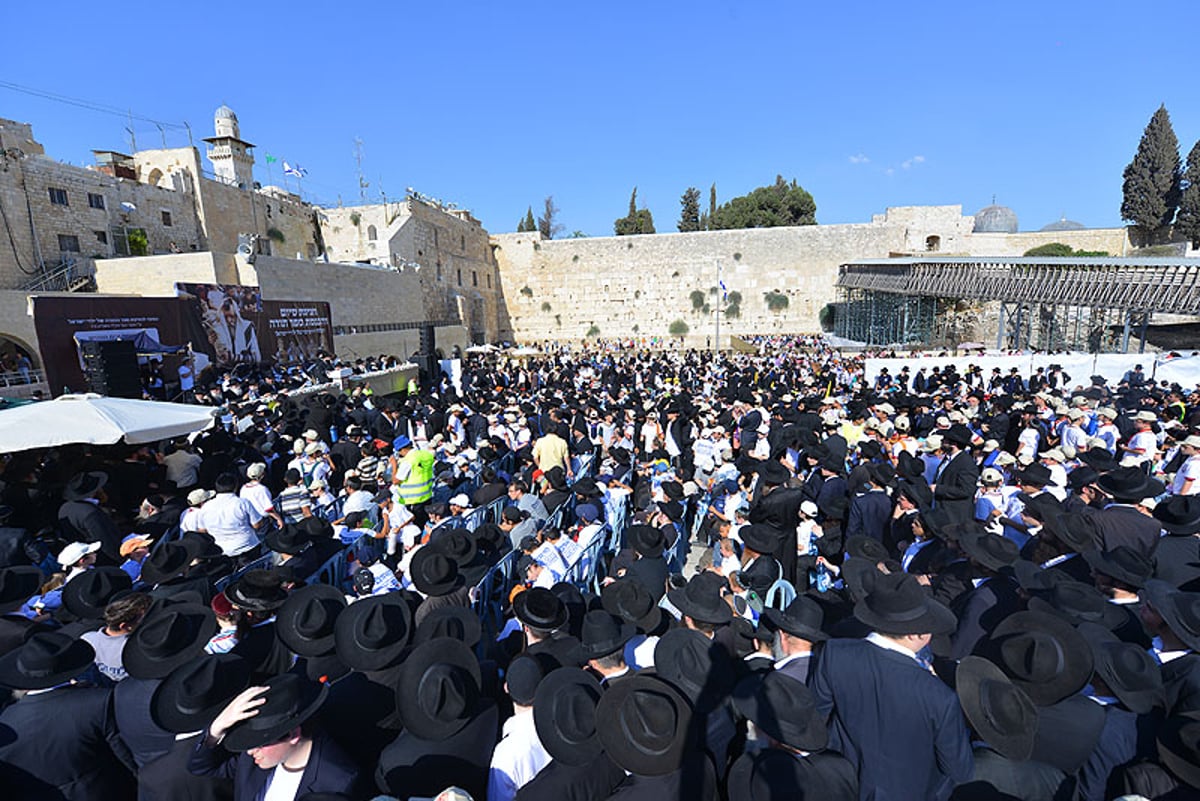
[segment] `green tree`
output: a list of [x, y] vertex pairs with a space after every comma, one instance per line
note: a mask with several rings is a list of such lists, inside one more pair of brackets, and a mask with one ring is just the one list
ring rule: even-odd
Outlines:
[[815, 214], [816, 206], [813, 197], [794, 180], [789, 183], [778, 174], [775, 183], [769, 186], [758, 187], [745, 196], [737, 197], [720, 206], [710, 220], [714, 229], [731, 229], [807, 225], [816, 224]]
[[619, 236], [641, 234], [654, 234], [655, 230], [651, 213], [647, 208], [638, 209], [636, 196], [637, 190], [636, 185], [631, 195], [628, 214], [624, 217], [614, 221], [614, 233]]
[[1183, 175], [1183, 186], [1179, 212], [1176, 223], [1176, 231], [1188, 239], [1194, 248], [1200, 248], [1200, 141], [1197, 141], [1188, 154], [1186, 169]]
[[669, 326], [669, 335], [681, 337], [685, 336], [690, 330], [688, 325], [683, 319], [675, 319]]
[[713, 230], [713, 220], [715, 219], [717, 210], [717, 191], [715, 182], [710, 186], [709, 201], [709, 208], [707, 214], [705, 230]]
[[1147, 125], [1132, 161], [1124, 170], [1123, 199], [1120, 211], [1122, 218], [1133, 223], [1144, 242], [1150, 242], [1163, 238], [1174, 219], [1180, 202], [1181, 188], [1181, 166], [1177, 139], [1165, 106], [1160, 106]]
[[688, 187], [681, 197], [681, 216], [678, 222], [677, 227], [680, 232], [693, 232], [701, 230], [699, 205], [700, 201], [700, 191], [694, 187]]
[[690, 294], [690, 298], [692, 305], [694, 311], [700, 309], [705, 305], [706, 299], [705, 293], [701, 290], [693, 290]]
[[532, 212], [532, 208], [531, 206], [527, 208], [527, 213], [518, 224], [517, 228], [517, 232], [533, 232], [538, 230], [537, 223]]
[[549, 239], [553, 239], [556, 235], [564, 230], [564, 226], [557, 222], [557, 217], [560, 210], [554, 203], [552, 196], [547, 196], [544, 200], [544, 207], [543, 214], [537, 219], [536, 229], [529, 230], [539, 230], [544, 238]]
[[1068, 257], [1074, 255], [1074, 251], [1072, 247], [1063, 243], [1055, 242], [1051, 242], [1030, 249], [1025, 252], [1023, 256], [1036, 257], [1040, 256], [1047, 257]]

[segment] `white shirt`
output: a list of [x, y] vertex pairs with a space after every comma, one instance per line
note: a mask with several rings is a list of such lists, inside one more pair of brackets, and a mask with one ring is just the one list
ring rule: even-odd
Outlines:
[[196, 522], [198, 528], [207, 531], [213, 538], [226, 556], [235, 556], [256, 547], [259, 543], [253, 527], [262, 520], [262, 516], [250, 502], [230, 493], [221, 493], [200, 507]]
[[300, 788], [300, 784], [304, 774], [305, 770], [286, 770], [282, 764], [275, 767], [266, 790], [263, 801], [294, 801]]
[[1154, 433], [1150, 431], [1138, 431], [1130, 439], [1127, 447], [1143, 450], [1140, 454], [1127, 451], [1120, 461], [1120, 466], [1137, 466], [1155, 459], [1157, 452], [1157, 439]]
[[871, 632], [865, 639], [872, 644], [885, 650], [889, 650], [907, 656], [920, 664], [920, 660], [916, 653], [893, 641], [883, 636], [877, 632]]
[[198, 469], [202, 462], [201, 456], [181, 450], [178, 450], [162, 458], [166, 469], [166, 479], [174, 482], [177, 487], [190, 487], [196, 484], [198, 480]]
[[[1171, 494], [1177, 495], [1182, 494], [1193, 495], [1200, 494], [1200, 455], [1193, 455], [1183, 462], [1176, 474], [1170, 488]], [[1183, 491], [1183, 485], [1189, 479], [1194, 480], [1185, 494]]]
[[368, 512], [373, 504], [373, 495], [363, 490], [358, 490], [348, 495], [343, 505], [342, 512], [343, 516], [358, 512]]
[[551, 759], [537, 736], [532, 710], [519, 710], [503, 724], [503, 737], [496, 745], [491, 759], [487, 793], [488, 801], [510, 801], [520, 789], [537, 775]]
[[100, 673], [117, 683], [127, 677], [127, 673], [122, 662], [123, 649], [128, 638], [128, 634], [113, 636], [107, 635], [102, 628], [95, 631], [86, 632], [78, 638], [90, 644], [95, 651], [94, 661]]
[[268, 511], [273, 509], [273, 499], [269, 489], [256, 480], [243, 485], [239, 493], [240, 497], [250, 502], [255, 508], [259, 512], [260, 516], [265, 516]]

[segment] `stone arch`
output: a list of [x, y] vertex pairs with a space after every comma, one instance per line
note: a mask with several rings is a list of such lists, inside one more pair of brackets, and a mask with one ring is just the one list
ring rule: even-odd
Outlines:
[[367, 232], [367, 236], [369, 241], [376, 241], [378, 237], [377, 232], [376, 226], [372, 224], [368, 226]]
[[154, 186], [159, 186], [164, 176], [163, 171], [155, 166], [150, 172], [147, 177], [147, 183]]
[[940, 250], [941, 242], [940, 236], [936, 235], [931, 235], [925, 238], [925, 248], [927, 252], [936, 252]]
[[0, 332], [0, 373], [8, 373], [14, 371], [13, 366], [17, 364], [18, 357], [22, 354], [28, 356], [32, 370], [41, 370], [42, 366], [37, 348], [18, 337], [4, 332]]

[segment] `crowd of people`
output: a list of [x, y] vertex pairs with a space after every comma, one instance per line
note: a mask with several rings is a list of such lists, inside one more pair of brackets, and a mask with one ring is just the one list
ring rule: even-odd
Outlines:
[[196, 400], [219, 408], [212, 429], [150, 446], [66, 447], [4, 455], [0, 498], [0, 685], [11, 691], [0, 710], [0, 785], [8, 799], [518, 799], [767, 801], [771, 799], [1182, 799], [1200, 797], [1200, 390], [1154, 384], [1143, 376], [985, 375], [977, 368], [865, 376], [863, 356], [839, 352], [817, 337], [760, 337], [756, 355], [608, 348], [525, 357], [469, 356], [458, 389], [446, 376], [401, 398], [324, 392], [294, 397], [277, 377], [238, 372], [196, 384]]

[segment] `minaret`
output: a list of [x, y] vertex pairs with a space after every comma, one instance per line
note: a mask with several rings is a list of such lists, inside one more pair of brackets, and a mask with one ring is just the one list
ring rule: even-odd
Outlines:
[[248, 189], [253, 187], [252, 171], [254, 160], [250, 151], [255, 145], [240, 139], [240, 128], [236, 114], [227, 105], [221, 105], [214, 114], [215, 136], [203, 140], [210, 145], [207, 154], [214, 172], [218, 179], [226, 183]]

